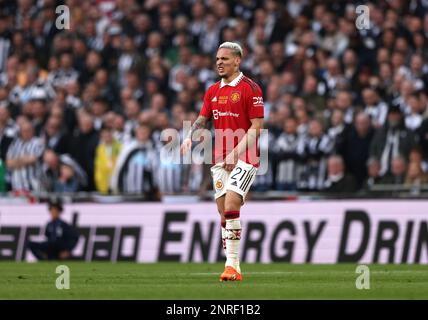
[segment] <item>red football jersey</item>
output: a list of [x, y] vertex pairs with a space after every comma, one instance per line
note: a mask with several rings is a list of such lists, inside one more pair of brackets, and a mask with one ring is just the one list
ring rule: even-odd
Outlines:
[[[253, 81], [241, 73], [240, 75], [228, 84], [219, 81], [208, 88], [204, 98], [203, 106], [199, 114], [213, 120], [215, 131], [214, 163], [223, 162], [225, 158], [236, 146], [249, 129], [251, 125], [250, 119], [264, 117], [264, 108], [262, 92], [259, 86]], [[257, 138], [256, 143], [240, 155], [239, 159], [256, 167], [259, 165], [258, 142]]]

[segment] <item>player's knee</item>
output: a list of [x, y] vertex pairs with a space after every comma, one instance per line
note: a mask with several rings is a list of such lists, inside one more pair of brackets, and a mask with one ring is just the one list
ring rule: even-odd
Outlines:
[[225, 212], [234, 211], [239, 211], [242, 203], [242, 199], [239, 195], [238, 197], [229, 197], [226, 199], [225, 206]]

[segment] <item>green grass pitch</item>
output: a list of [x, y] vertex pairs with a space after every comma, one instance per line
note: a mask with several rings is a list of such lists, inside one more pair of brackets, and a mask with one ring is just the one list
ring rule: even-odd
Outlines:
[[[0, 299], [170, 299], [174, 300], [185, 299], [391, 299], [428, 299], [428, 265], [370, 265], [370, 290], [356, 290], [355, 282], [359, 274], [355, 273], [356, 265], [349, 264], [329, 265], [253, 264], [243, 264], [243, 282], [218, 282], [219, 275], [223, 268], [223, 264], [196, 264], [166, 263], [148, 264], [126, 263], [94, 263], [74, 262], [24, 263], [0, 262]], [[54, 271], [59, 264], [66, 264], [70, 270], [70, 290], [58, 290], [55, 285], [58, 275]]]

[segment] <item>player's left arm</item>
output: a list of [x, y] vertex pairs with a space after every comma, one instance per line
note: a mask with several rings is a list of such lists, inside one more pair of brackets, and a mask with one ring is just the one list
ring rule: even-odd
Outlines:
[[244, 153], [252, 147], [256, 143], [257, 139], [260, 135], [261, 131], [264, 127], [264, 118], [253, 118], [249, 120], [251, 121], [251, 125], [247, 132], [240, 141], [237, 145], [227, 157], [226, 157], [224, 166], [226, 170], [231, 171], [235, 166], [238, 160], [240, 155]]
[[252, 145], [256, 143], [257, 139], [260, 135], [261, 131], [264, 127], [264, 119], [262, 118], [252, 118], [254, 119], [250, 119], [251, 123], [251, 125], [247, 132], [242, 139], [235, 148], [236, 150], [237, 156], [240, 156], [241, 154], [246, 152]]

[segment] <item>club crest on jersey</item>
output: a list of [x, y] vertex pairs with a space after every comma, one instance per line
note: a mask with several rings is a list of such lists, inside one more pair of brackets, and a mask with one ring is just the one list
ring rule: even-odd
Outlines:
[[223, 183], [221, 179], [220, 179], [216, 181], [215, 185], [216, 189], [222, 189], [223, 187]]
[[233, 103], [237, 103], [240, 99], [240, 92], [233, 92], [230, 97], [230, 98], [232, 102]]

